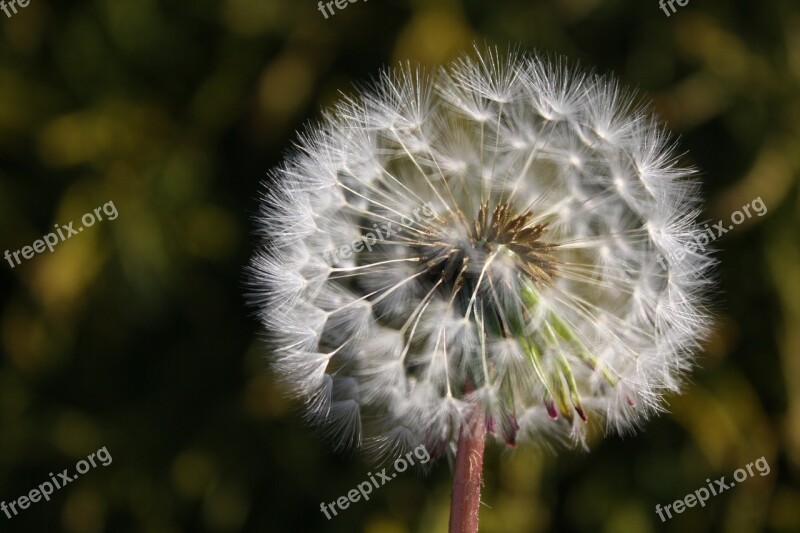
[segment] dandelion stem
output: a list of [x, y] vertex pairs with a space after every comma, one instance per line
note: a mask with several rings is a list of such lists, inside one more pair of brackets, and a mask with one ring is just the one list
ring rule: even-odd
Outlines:
[[467, 422], [464, 426], [459, 437], [456, 458], [450, 516], [449, 533], [474, 533], [478, 532], [479, 513], [483, 463], [486, 435], [486, 426], [484, 408], [476, 402]]

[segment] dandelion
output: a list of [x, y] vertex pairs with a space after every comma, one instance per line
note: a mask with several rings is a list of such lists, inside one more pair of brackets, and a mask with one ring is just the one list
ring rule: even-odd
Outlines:
[[[523, 443], [584, 446], [590, 425], [625, 433], [662, 408], [664, 395], [677, 390], [709, 325], [704, 300], [712, 260], [702, 251], [686, 251], [698, 233], [699, 193], [693, 170], [678, 166], [671, 139], [615, 80], [532, 55], [491, 51], [464, 58], [437, 72], [425, 73], [407, 66], [383, 72], [372, 86], [340, 102], [320, 123], [305, 130], [283, 165], [271, 174], [256, 222], [263, 245], [250, 263], [250, 297], [270, 338], [272, 367], [290, 392], [304, 402], [308, 419], [341, 448], [360, 448], [377, 460], [393, 459], [424, 442], [432, 457], [450, 456], [456, 462], [451, 531], [476, 530], [483, 451], [487, 435], [512, 448]], [[355, 248], [329, 265], [326, 251]], [[369, 249], [351, 244], [381, 231]], [[421, 208], [427, 216], [410, 216]]]

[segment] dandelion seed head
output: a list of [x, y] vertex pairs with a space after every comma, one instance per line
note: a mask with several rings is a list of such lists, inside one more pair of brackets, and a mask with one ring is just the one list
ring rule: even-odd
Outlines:
[[662, 408], [664, 395], [678, 389], [710, 324], [704, 301], [712, 259], [703, 251], [686, 251], [698, 233], [698, 186], [692, 170], [678, 165], [670, 138], [613, 78], [583, 73], [562, 59], [551, 61], [536, 56], [490, 50], [459, 59], [447, 68], [429, 74], [406, 65], [382, 73], [373, 86], [343, 100], [298, 139], [295, 149], [271, 176], [257, 219], [257, 235], [264, 243], [249, 265], [250, 297], [268, 334], [274, 370], [288, 391], [304, 401], [307, 418], [342, 448], [360, 448], [380, 461], [424, 443], [433, 456], [451, 451], [475, 402], [485, 409], [490, 434], [505, 444], [583, 445], [591, 424], [625, 433]]

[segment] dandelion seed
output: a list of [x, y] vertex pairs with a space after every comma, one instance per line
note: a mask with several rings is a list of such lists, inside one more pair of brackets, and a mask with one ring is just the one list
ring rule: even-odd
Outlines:
[[[305, 402], [310, 420], [342, 447], [361, 447], [378, 460], [391, 459], [423, 442], [432, 456], [455, 452], [462, 446], [482, 449], [484, 432], [506, 445], [585, 445], [586, 426], [597, 422], [624, 433], [663, 407], [664, 394], [677, 390], [709, 325], [704, 300], [712, 259], [701, 253], [677, 254], [700, 234], [698, 185], [691, 169], [678, 167], [668, 135], [610, 78], [582, 73], [565, 62], [491, 50], [430, 74], [406, 66], [383, 73], [373, 88], [342, 102], [302, 136], [294, 153], [274, 173], [257, 222], [264, 245], [250, 264], [251, 296], [272, 344], [274, 368], [289, 390]], [[397, 233], [329, 266], [325, 254], [390, 221]], [[409, 214], [426, 205], [432, 216], [413, 218]]]

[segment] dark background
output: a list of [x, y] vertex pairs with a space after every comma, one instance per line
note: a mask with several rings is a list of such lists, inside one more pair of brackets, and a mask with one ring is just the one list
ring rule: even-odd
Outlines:
[[[290, 146], [296, 130], [353, 85], [402, 59], [436, 66], [470, 48], [472, 41], [563, 54], [601, 72], [611, 72], [655, 102], [656, 111], [679, 136], [685, 161], [701, 168], [708, 220], [729, 220], [732, 213], [760, 196], [770, 212], [745, 222], [714, 243], [720, 260], [716, 326], [685, 395], [669, 399], [672, 413], [651, 421], [639, 435], [593, 441], [591, 453], [487, 450], [481, 532], [800, 531], [800, 91], [800, 5], [794, 0], [693, 0], [668, 18], [653, 0], [468, 0], [416, 1], [360, 0], [325, 21], [312, 0], [100, 0], [74, 3], [36, 0], [9, 19], [0, 12], [0, 248], [14, 251], [111, 200], [120, 214], [12, 269], [4, 259], [0, 271], [0, 500], [11, 501], [105, 445], [114, 463], [93, 470], [10, 520], [0, 513], [0, 532], [278, 532], [313, 531], [391, 533], [444, 531], [447, 522], [450, 485], [446, 462], [422, 480], [408, 472], [327, 522], [319, 509], [365, 480], [370, 466], [357, 457], [337, 456], [302, 421], [265, 370], [265, 352], [242, 296], [243, 270], [254, 245], [250, 233], [259, 182]], [[665, 505], [762, 456], [770, 463], [771, 474], [753, 478], [662, 525], [654, 505]]]

